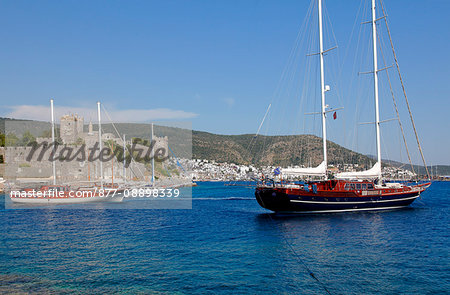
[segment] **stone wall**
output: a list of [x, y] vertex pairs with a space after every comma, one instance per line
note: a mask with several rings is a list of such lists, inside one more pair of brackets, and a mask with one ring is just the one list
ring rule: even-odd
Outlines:
[[[33, 147], [29, 146], [27, 147], [8, 147], [4, 149], [6, 166], [5, 166], [4, 177], [8, 179], [27, 178], [52, 178], [52, 165], [49, 160], [53, 151], [53, 145], [45, 149], [41, 147], [35, 151], [29, 161], [26, 160], [31, 154]], [[91, 138], [90, 146], [85, 146], [85, 161], [77, 160], [79, 155], [73, 161], [67, 161], [64, 157], [60, 160], [56, 160], [56, 173], [58, 181], [92, 181], [99, 180], [100, 174], [100, 165], [99, 161], [88, 162], [88, 157], [90, 152], [89, 148], [96, 142], [94, 134]], [[124, 174], [123, 163], [114, 158], [114, 160], [103, 163], [104, 178], [110, 180], [113, 172], [115, 179], [122, 178]], [[126, 170], [127, 179], [143, 179], [149, 175], [145, 164], [133, 162]], [[82, 146], [68, 145], [58, 145], [55, 155], [60, 156], [60, 155], [73, 157]], [[165, 151], [164, 157], [170, 155], [167, 148], [167, 138], [161, 140], [158, 139], [155, 148], [163, 147]], [[142, 149], [142, 158], [148, 153], [149, 147], [141, 145], [136, 145], [136, 148]], [[68, 155], [66, 147], [74, 148], [72, 154]], [[117, 138], [113, 140], [119, 145], [123, 146], [122, 141]], [[151, 157], [154, 154], [149, 153]], [[62, 149], [66, 149], [65, 153]]]

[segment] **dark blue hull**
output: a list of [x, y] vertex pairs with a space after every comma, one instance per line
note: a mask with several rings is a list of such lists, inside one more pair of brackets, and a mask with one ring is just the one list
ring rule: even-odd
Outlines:
[[309, 196], [284, 193], [274, 188], [266, 188], [257, 188], [255, 195], [258, 202], [262, 207], [276, 212], [321, 213], [341, 212], [352, 211], [377, 210], [401, 208], [409, 205], [419, 196], [419, 192], [414, 192], [386, 195], [360, 196], [351, 196], [347, 194], [323, 197], [321, 196]]

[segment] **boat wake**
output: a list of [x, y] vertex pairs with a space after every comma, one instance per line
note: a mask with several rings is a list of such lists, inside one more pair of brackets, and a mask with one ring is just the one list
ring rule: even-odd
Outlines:
[[238, 200], [254, 200], [254, 198], [242, 197], [236, 197], [218, 198], [209, 197], [205, 198], [197, 198], [193, 197], [192, 200], [208, 200], [221, 201]]

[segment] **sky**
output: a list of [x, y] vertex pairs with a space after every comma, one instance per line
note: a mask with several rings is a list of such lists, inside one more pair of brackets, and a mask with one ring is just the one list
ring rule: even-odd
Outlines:
[[[89, 117], [99, 99], [118, 121], [187, 120], [192, 122], [193, 129], [223, 134], [255, 133], [270, 102], [274, 103], [274, 93], [311, 1], [237, 0], [131, 1], [2, 1], [0, 3], [0, 64], [0, 116], [44, 120], [49, 99], [53, 97], [60, 112], [72, 109]], [[450, 1], [444, 0], [417, 1], [413, 0], [385, 0], [391, 29], [408, 94], [426, 157], [431, 164], [450, 164], [450, 121], [449, 117], [450, 69], [450, 21], [448, 17]], [[350, 37], [361, 0], [325, 0], [325, 6], [340, 49], [344, 48]], [[353, 148], [336, 129], [332, 140]], [[341, 112], [338, 118], [354, 116], [352, 113]]]

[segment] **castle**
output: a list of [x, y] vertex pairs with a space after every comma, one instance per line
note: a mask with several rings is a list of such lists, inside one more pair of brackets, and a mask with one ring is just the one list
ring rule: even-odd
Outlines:
[[[51, 162], [38, 160], [39, 153], [34, 153], [31, 159], [27, 161], [27, 156], [31, 152], [32, 146], [18, 146], [6, 149], [4, 156], [8, 164], [5, 168], [5, 175], [9, 178], [48, 178], [52, 176]], [[64, 150], [66, 145], [72, 145], [75, 149], [85, 143], [86, 151], [99, 142], [98, 131], [93, 131], [93, 125], [90, 121], [86, 133], [84, 130], [84, 119], [80, 116], [71, 114], [60, 117], [60, 129], [59, 136], [63, 144], [57, 147], [57, 153], [59, 155]], [[57, 161], [57, 179], [67, 181], [89, 179], [97, 179], [99, 176], [99, 165], [98, 161], [89, 163], [86, 160], [82, 161], [75, 160], [70, 162], [64, 161]], [[117, 161], [111, 161], [107, 163], [103, 163], [105, 178], [111, 178], [113, 172], [115, 178], [119, 177], [144, 177], [143, 173], [137, 171], [146, 171], [145, 163], [132, 163], [133, 168], [130, 167], [125, 171], [123, 164]], [[156, 142], [154, 146], [154, 151], [161, 147], [165, 152], [164, 156], [169, 156], [168, 141], [168, 136], [158, 137], [154, 136], [153, 138]], [[116, 136], [114, 134], [106, 132], [102, 134], [102, 142], [113, 141], [115, 146], [123, 146], [123, 139]], [[39, 144], [45, 142], [51, 142], [51, 138], [38, 137], [35, 141]], [[148, 147], [140, 144], [136, 144], [136, 148], [142, 149], [144, 155], [147, 154]], [[47, 149], [43, 158], [48, 159], [53, 149]], [[126, 145], [132, 145], [132, 139], [126, 141]]]
[[[78, 145], [84, 143], [89, 147], [93, 146], [98, 140], [98, 131], [94, 131], [92, 122], [89, 123], [88, 128], [88, 132], [84, 132], [84, 118], [75, 114], [71, 114], [69, 115], [65, 115], [60, 118], [60, 137], [63, 144], [68, 145]], [[158, 137], [154, 136], [155, 142], [156, 140], [155, 149], [160, 147], [167, 151], [168, 151], [168, 137]], [[106, 141], [111, 140], [120, 145], [124, 144], [123, 143], [122, 139], [115, 136], [113, 133], [102, 133], [102, 141]], [[127, 141], [127, 144], [131, 144], [131, 141]]]
[[61, 117], [60, 122], [60, 137], [64, 145], [65, 144], [73, 144], [77, 143], [78, 139], [83, 137], [84, 127], [84, 119], [76, 114], [75, 115], [71, 114], [72, 115], [66, 115]]

